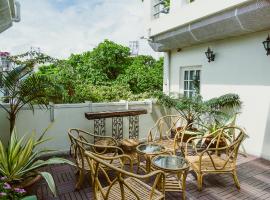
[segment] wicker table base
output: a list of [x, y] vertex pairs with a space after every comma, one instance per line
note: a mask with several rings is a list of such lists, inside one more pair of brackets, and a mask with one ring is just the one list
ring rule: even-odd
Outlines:
[[137, 156], [136, 148], [139, 144], [139, 140], [135, 139], [123, 139], [123, 140], [119, 142], [120, 146], [123, 150], [125, 153], [126, 154], [130, 156], [133, 161], [133, 164], [137, 164], [138, 161]]
[[155, 156], [152, 160], [152, 167], [155, 169], [164, 171], [166, 174], [165, 191], [174, 191], [172, 192], [178, 191], [182, 192], [182, 199], [186, 200], [185, 196], [186, 184], [186, 178], [190, 167], [188, 161], [187, 162], [185, 158], [179, 156], [165, 155], [157, 155], [159, 156]]

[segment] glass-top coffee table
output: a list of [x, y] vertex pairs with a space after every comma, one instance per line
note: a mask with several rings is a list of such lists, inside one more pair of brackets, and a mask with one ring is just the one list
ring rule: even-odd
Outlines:
[[165, 171], [166, 175], [165, 191], [182, 191], [182, 199], [185, 199], [186, 181], [186, 179], [189, 169], [190, 166], [188, 162], [184, 157], [173, 155], [158, 155], [152, 158], [152, 167], [155, 169]]
[[[165, 152], [165, 147], [161, 145], [153, 143], [146, 143], [137, 146], [136, 149], [138, 156], [137, 161], [138, 159], [137, 171], [137, 173], [139, 169], [142, 169], [144, 172], [149, 173], [151, 170], [151, 158], [154, 156], [161, 154]], [[140, 163], [142, 155], [143, 156], [145, 158], [146, 164], [145, 169]]]

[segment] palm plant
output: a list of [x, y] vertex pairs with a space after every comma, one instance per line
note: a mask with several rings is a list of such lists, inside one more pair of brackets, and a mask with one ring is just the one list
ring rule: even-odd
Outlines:
[[[164, 94], [158, 94], [158, 101], [163, 105], [170, 108], [174, 108], [187, 122], [187, 126], [190, 130], [194, 129], [194, 121], [199, 125], [207, 126], [214, 125], [213, 121], [214, 122], [220, 121], [226, 117], [228, 118], [238, 112], [241, 107], [241, 102], [239, 96], [236, 94], [228, 94], [215, 98], [213, 98], [207, 101], [203, 101], [202, 97], [198, 94], [198, 90], [196, 90], [195, 95], [191, 97], [181, 97], [176, 99]], [[211, 124], [205, 125], [206, 122]]]
[[7, 106], [0, 102], [0, 107], [5, 110], [8, 114], [8, 118], [10, 122], [10, 135], [15, 127], [16, 117], [19, 112], [24, 106], [28, 106], [34, 113], [34, 105], [35, 103], [39, 104], [42, 108], [47, 107], [48, 103], [45, 97], [52, 93], [48, 93], [48, 90], [54, 90], [54, 97], [59, 96], [59, 89], [57, 87], [49, 78], [35, 74], [33, 73], [33, 69], [36, 64], [55, 61], [54, 59], [41, 53], [35, 52], [30, 52], [16, 56], [9, 57], [10, 62], [17, 66], [12, 71], [6, 72], [2, 74], [2, 88], [0, 88], [0, 92], [4, 94], [2, 101], [8, 104]]
[[19, 184], [23, 181], [36, 176], [41, 175], [46, 181], [51, 191], [56, 195], [55, 183], [51, 174], [47, 172], [42, 172], [38, 171], [39, 168], [47, 165], [54, 164], [62, 164], [64, 163], [74, 165], [71, 161], [61, 158], [54, 157], [47, 160], [42, 160], [39, 158], [52, 150], [37, 150], [38, 146], [49, 140], [48, 138], [44, 138], [47, 128], [38, 139], [35, 139], [36, 134], [34, 131], [30, 137], [24, 136], [19, 139], [14, 128], [8, 147], [6, 149], [0, 140], [0, 174], [5, 177], [5, 181], [15, 185]]
[[237, 115], [239, 114], [241, 107], [242, 103], [240, 100], [239, 96], [234, 94], [227, 94], [221, 96], [217, 98], [213, 98], [205, 102], [205, 103], [210, 109], [209, 108], [210, 112], [207, 116], [204, 116], [204, 120], [201, 125], [206, 131], [210, 133], [215, 132], [218, 130], [227, 126], [231, 126], [235, 125]]

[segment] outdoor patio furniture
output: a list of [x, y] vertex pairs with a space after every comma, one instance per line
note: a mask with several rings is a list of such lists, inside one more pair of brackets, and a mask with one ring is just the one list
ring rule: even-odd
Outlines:
[[[152, 157], [161, 154], [166, 153], [166, 151], [165, 147], [159, 144], [151, 143], [144, 143], [146, 144], [142, 144], [138, 146], [137, 145], [136, 151], [137, 149], [138, 156], [137, 161], [138, 159], [137, 168], [137, 173], [140, 169], [142, 170], [146, 173], [150, 173], [151, 169], [151, 161]], [[141, 157], [143, 157], [145, 160], [145, 166], [143, 166], [141, 161]]]
[[[169, 151], [174, 152], [181, 148], [183, 143], [184, 132], [187, 124], [185, 119], [179, 115], [168, 115], [162, 117], [158, 119], [154, 126], [149, 130], [148, 137], [148, 142], [150, 143], [154, 143], [152, 142], [159, 144], [163, 146]], [[181, 136], [179, 138], [179, 136], [180, 131], [181, 132]]]
[[[68, 132], [69, 137], [71, 142], [70, 152], [75, 161], [79, 174], [79, 178], [77, 183], [76, 185], [76, 189], [80, 189], [81, 186], [84, 180], [85, 172], [91, 172], [91, 171], [84, 155], [84, 151], [86, 150], [91, 151], [97, 154], [98, 155], [102, 155], [107, 158], [105, 162], [108, 162], [116, 167], [122, 168], [125, 164], [129, 164], [131, 169], [133, 168], [133, 162], [131, 158], [127, 155], [125, 155], [122, 149], [117, 146], [115, 144], [117, 144], [113, 138], [102, 136], [97, 136], [100, 138], [105, 138], [107, 139], [103, 141], [109, 141], [110, 138], [112, 142], [112, 143], [108, 143], [107, 145], [101, 145], [93, 143], [93, 139], [89, 138], [89, 136], [96, 137], [95, 135], [79, 129], [70, 129]], [[116, 146], [111, 145], [113, 144]]]
[[[189, 139], [185, 150], [186, 155], [186, 159], [190, 162], [192, 168], [197, 175], [198, 189], [202, 191], [203, 180], [203, 176], [211, 173], [216, 174], [229, 173], [233, 175], [234, 181], [237, 188], [240, 189], [240, 185], [237, 177], [236, 166], [236, 162], [239, 148], [246, 135], [244, 131], [240, 128], [236, 127], [226, 127], [209, 134], [202, 136], [194, 137]], [[190, 145], [187, 145], [191, 141], [193, 149], [193, 153], [195, 152], [194, 156], [189, 156], [189, 152]], [[198, 146], [205, 146], [206, 144], [206, 148], [201, 148]]]
[[122, 149], [123, 149], [124, 153], [128, 155], [132, 158], [133, 162], [133, 164], [136, 164], [138, 162], [137, 157], [137, 153], [136, 148], [140, 143], [138, 139], [124, 139], [120, 141], [119, 140], [119, 144]]
[[185, 199], [186, 181], [186, 179], [189, 169], [190, 166], [188, 162], [185, 158], [181, 156], [171, 155], [156, 155], [152, 160], [152, 167], [157, 170], [161, 170], [166, 173], [165, 189], [166, 193], [168, 191], [176, 192], [174, 191], [181, 191], [182, 193], [182, 199]]
[[[104, 161], [102, 156], [99, 156], [86, 150], [85, 154], [92, 172], [94, 172], [91, 174], [93, 181], [94, 199], [97, 200], [153, 200], [160, 200], [165, 199], [164, 183], [165, 178], [165, 174], [161, 171], [154, 171], [149, 174], [145, 175], [138, 175], [116, 167], [109, 163]], [[104, 171], [104, 167], [111, 169], [112, 172], [114, 172], [115, 176], [109, 175], [105, 169]], [[150, 186], [143, 181], [151, 178], [153, 178], [153, 182]], [[103, 182], [106, 181], [106, 183]]]

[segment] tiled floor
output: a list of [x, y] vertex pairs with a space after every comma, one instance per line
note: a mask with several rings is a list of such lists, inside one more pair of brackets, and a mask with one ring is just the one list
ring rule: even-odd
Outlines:
[[[239, 160], [238, 175], [241, 185], [241, 189], [239, 192], [234, 185], [232, 177], [229, 175], [205, 175], [203, 191], [199, 192], [197, 189], [196, 180], [192, 174], [188, 174], [187, 187], [187, 199], [193, 200], [232, 199], [255, 199], [257, 200], [270, 199], [270, 162], [259, 158], [251, 157], [245, 158], [241, 156]], [[83, 189], [74, 192], [76, 177], [74, 173], [75, 169], [73, 167], [66, 165], [56, 165], [45, 168], [46, 170], [52, 173], [56, 183], [58, 195], [57, 197], [53, 197], [44, 181], [41, 181], [32, 188], [32, 193], [37, 195], [39, 200], [49, 200], [53, 199], [68, 200], [76, 200], [93, 199], [91, 188], [86, 180]], [[181, 199], [181, 194], [177, 192], [170, 193], [166, 193], [166, 199], [172, 200], [175, 199]]]

